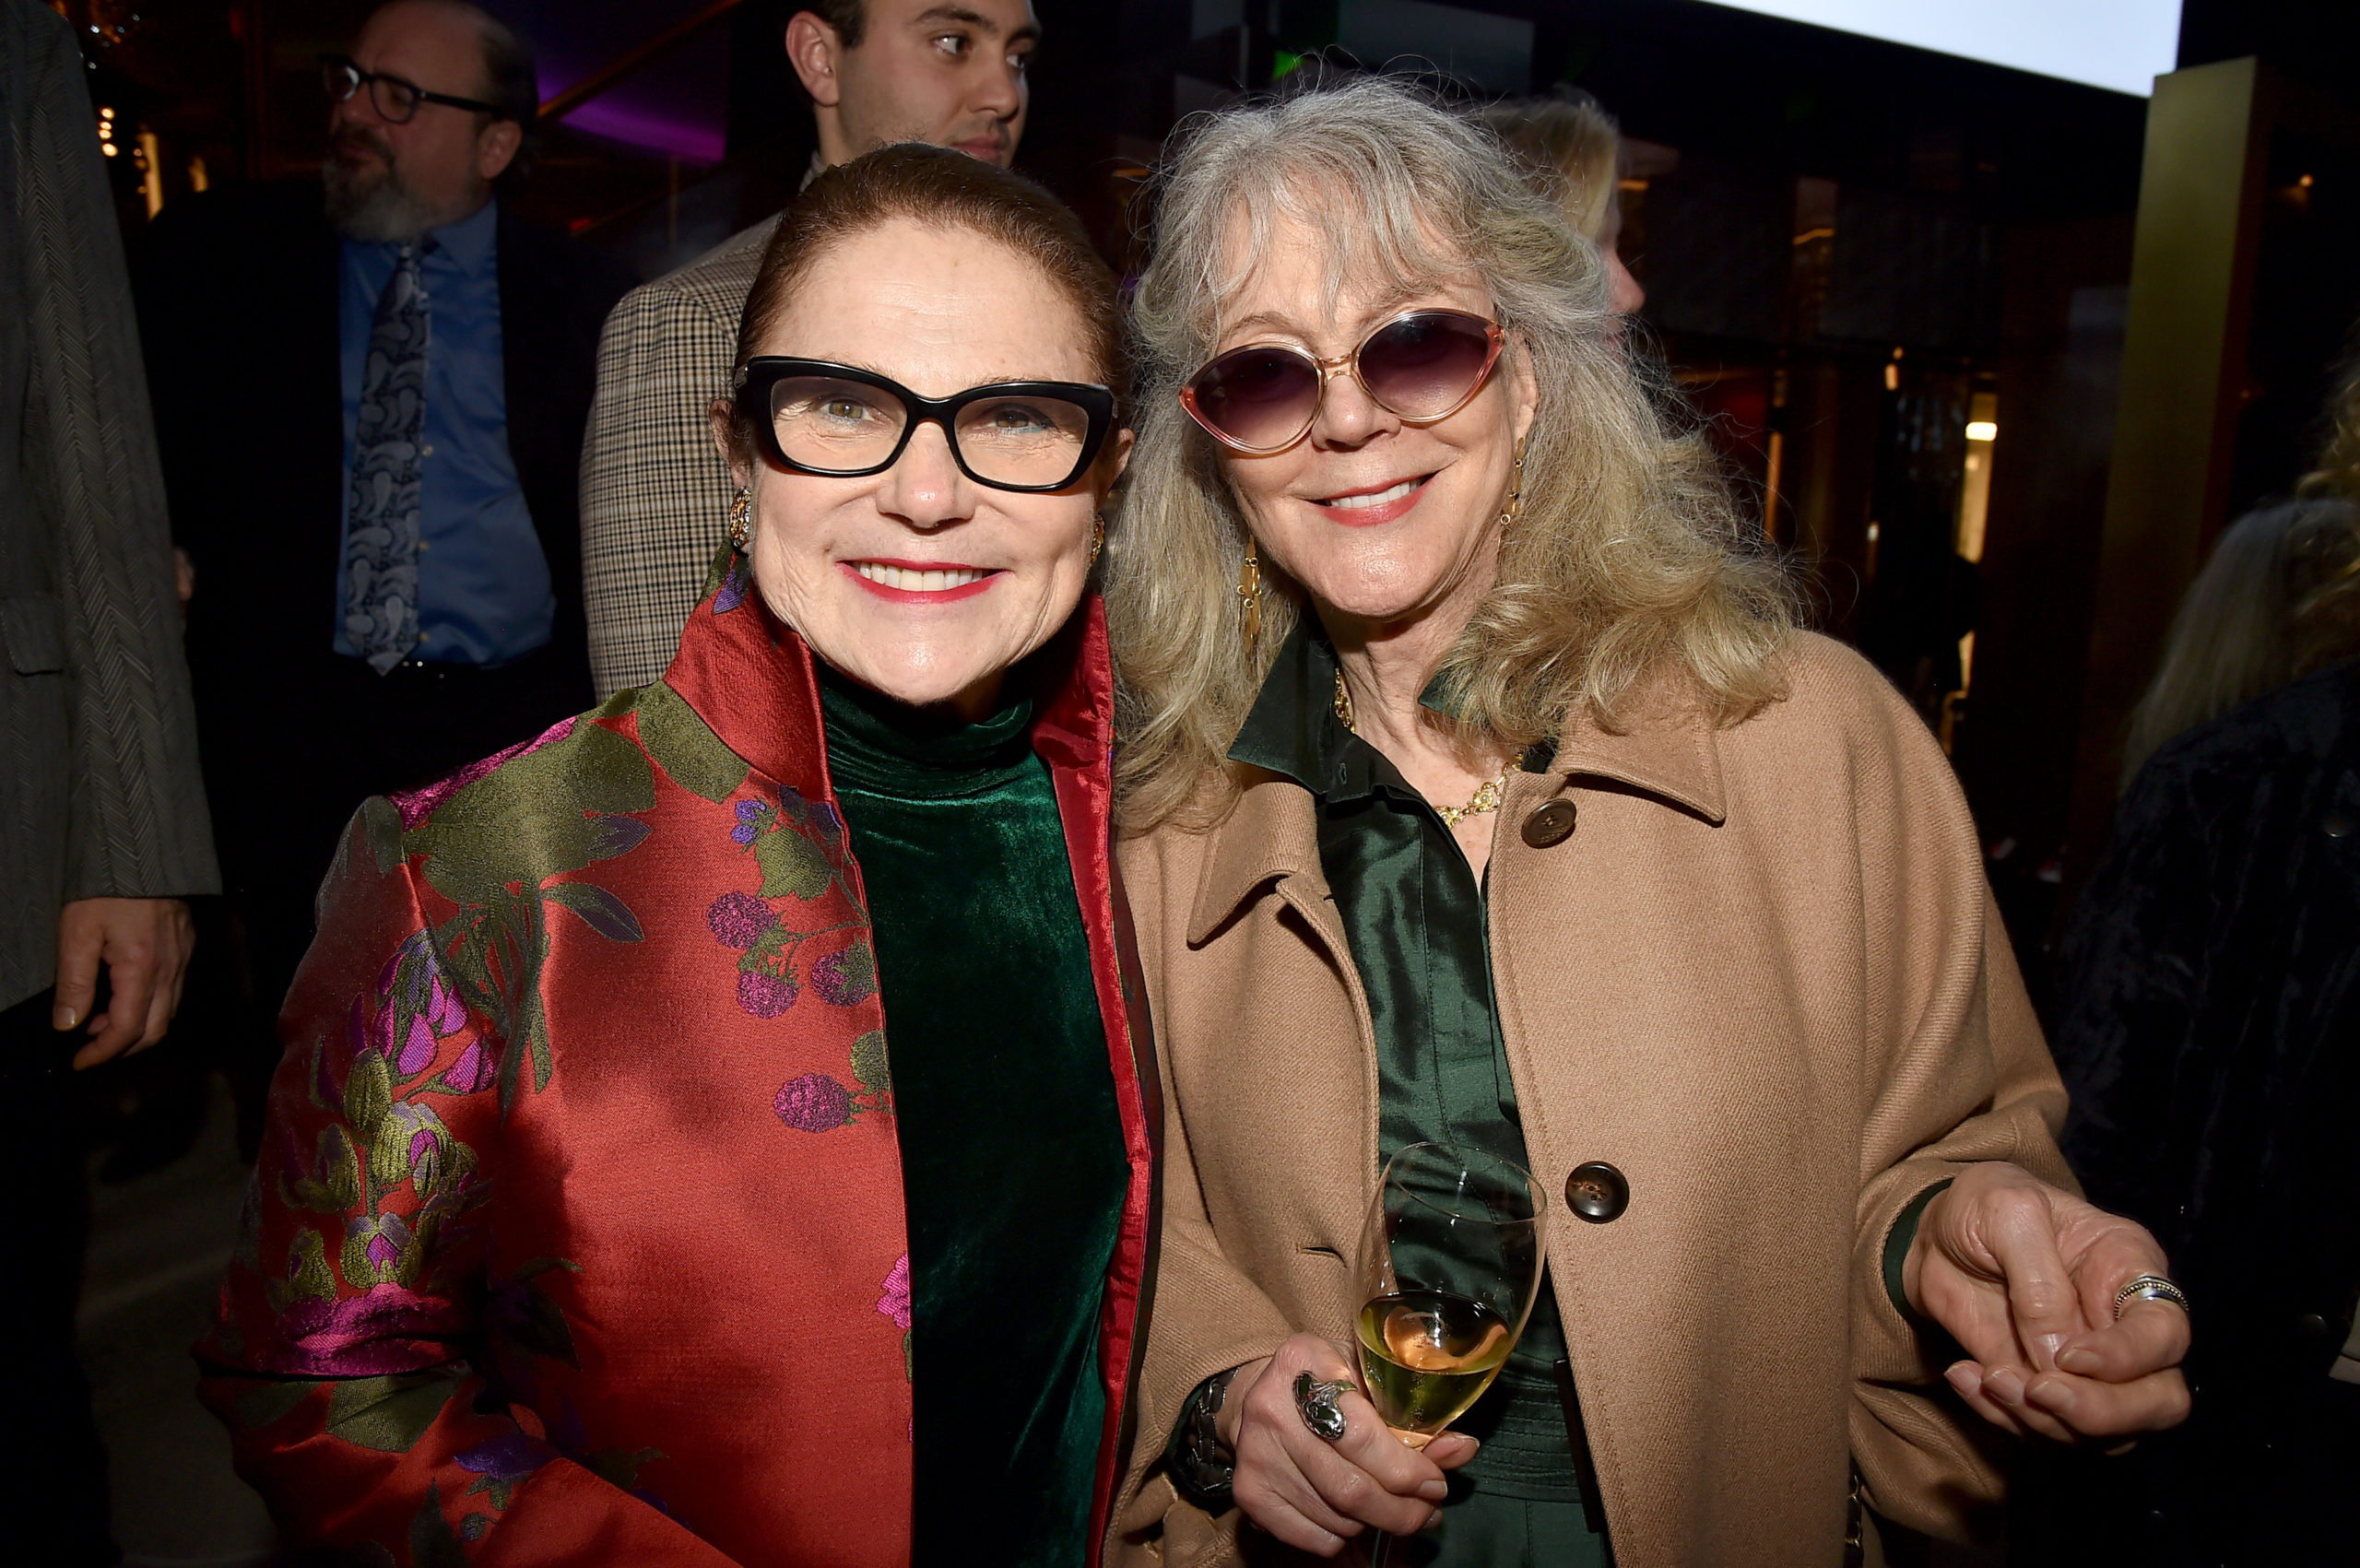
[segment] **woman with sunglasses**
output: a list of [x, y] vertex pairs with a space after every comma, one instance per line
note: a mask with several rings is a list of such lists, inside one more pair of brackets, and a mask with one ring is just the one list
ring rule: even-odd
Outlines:
[[1115, 413], [1118, 324], [1112, 279], [1070, 214], [1029, 182], [950, 150], [901, 146], [823, 173], [783, 217], [745, 309], [734, 390], [711, 417], [740, 488], [709, 584], [666, 678], [419, 793], [368, 803], [321, 895], [321, 930], [281, 1019], [287, 1043], [250, 1220], [209, 1344], [207, 1395], [294, 1543], [387, 1562], [1085, 1565], [1097, 1560], [1139, 1335], [1153, 1133], [1122, 973], [1135, 967], [1110, 858], [1112, 690], [1101, 609], [1086, 589], [1102, 535], [1097, 511], [1130, 448]]
[[[2179, 1419], [2187, 1323], [2152, 1237], [2077, 1200], [2051, 1138], [2064, 1101], [1984, 888], [1974, 830], [1941, 754], [1903, 702], [1847, 650], [1794, 630], [1793, 593], [1693, 435], [1677, 434], [1614, 342], [1607, 270], [1480, 128], [1397, 86], [1367, 79], [1211, 117], [1163, 173], [1153, 256], [1134, 297], [1141, 432], [1109, 584], [1125, 713], [1119, 808], [1171, 1131], [1153, 1326], [1118, 1535], [1137, 1561], [1198, 1564], [1332, 1555], [1381, 1528], [1398, 1565], [1652, 1564], [1841, 1563], [1853, 1500], [1918, 1529], [1959, 1531], [1999, 1487], [1986, 1427], [2104, 1442]], [[1433, 1139], [1524, 1165], [1549, 1197], [1542, 1302], [1484, 1401], [1421, 1452], [1398, 1440], [1350, 1382], [1361, 1220], [1387, 1157]]]

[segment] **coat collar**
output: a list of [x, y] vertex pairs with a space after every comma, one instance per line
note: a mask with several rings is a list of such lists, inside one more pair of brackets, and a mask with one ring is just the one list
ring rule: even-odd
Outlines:
[[1547, 771], [1568, 780], [1587, 776], [1625, 785], [1689, 811], [1717, 827], [1727, 819], [1725, 787], [1717, 749], [1717, 730], [1711, 714], [1685, 689], [1684, 678], [1660, 666], [1642, 685], [1633, 710], [1636, 715], [1621, 732], [1609, 731], [1586, 719], [1568, 723]]
[[[709, 571], [705, 594], [690, 617], [664, 681], [681, 696], [728, 749], [762, 774], [811, 798], [831, 798], [818, 685], [810, 650], [799, 635], [774, 617], [752, 584], [746, 559], [725, 546]], [[1085, 771], [1101, 766], [1111, 750], [1113, 725], [1112, 677], [1103, 604], [1092, 594], [1062, 631], [1030, 659], [1034, 682], [1033, 749], [1054, 768]]]
[[1245, 769], [1243, 792], [1226, 817], [1210, 831], [1212, 842], [1204, 860], [1188, 923], [1187, 940], [1192, 947], [1202, 944], [1264, 885], [1299, 876], [1326, 893], [1325, 877], [1317, 848], [1314, 796], [1296, 782], [1258, 769]]
[[[1587, 780], [1618, 785], [1718, 826], [1726, 818], [1725, 790], [1715, 725], [1701, 705], [1682, 695], [1678, 677], [1667, 668], [1643, 682], [1634, 719], [1617, 733], [1583, 719], [1570, 722], [1557, 742], [1554, 755], [1536, 771], [1553, 784], [1544, 794]], [[1259, 768], [1243, 769], [1243, 792], [1232, 810], [1213, 830], [1190, 915], [1187, 940], [1193, 945], [1204, 942], [1260, 888], [1290, 877], [1304, 877], [1323, 896], [1327, 886], [1318, 853], [1313, 796], [1296, 781]], [[1518, 810], [1534, 799], [1533, 780], [1513, 780], [1505, 810]]]

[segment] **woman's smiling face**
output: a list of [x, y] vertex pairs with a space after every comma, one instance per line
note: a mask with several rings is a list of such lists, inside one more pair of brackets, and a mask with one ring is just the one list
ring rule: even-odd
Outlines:
[[[758, 458], [731, 457], [738, 484], [751, 487], [751, 574], [767, 606], [832, 667], [911, 705], [951, 702], [971, 715], [989, 709], [1005, 671], [1053, 637], [1075, 611], [1090, 572], [1094, 513], [1128, 454], [1128, 432], [1115, 431], [1090, 473], [1057, 493], [1014, 493], [980, 485], [961, 470], [939, 425], [920, 424], [891, 468], [859, 477], [828, 477], [784, 470]], [[1009, 381], [1102, 382], [1080, 312], [1040, 268], [998, 242], [968, 230], [895, 219], [832, 244], [801, 280], [758, 352], [843, 363], [886, 376], [923, 397], [945, 397], [978, 385]]]
[[[1256, 457], [1223, 450], [1221, 465], [1265, 555], [1310, 594], [1327, 619], [1341, 617], [1374, 626], [1410, 621], [1441, 611], [1463, 621], [1490, 585], [1496, 567], [1497, 520], [1511, 484], [1516, 442], [1529, 426], [1536, 400], [1528, 361], [1512, 340], [1482, 388], [1460, 409], [1432, 424], [1409, 424], [1371, 399], [1347, 371], [1328, 376], [1316, 417], [1306, 437], [1283, 452]], [[1222, 328], [1210, 358], [1251, 344], [1284, 344], [1329, 361], [1349, 355], [1370, 333], [1407, 310], [1449, 310], [1493, 320], [1496, 308], [1471, 268], [1409, 297], [1397, 295], [1380, 280], [1346, 275], [1341, 289], [1329, 287], [1334, 264], [1317, 228], [1291, 218], [1279, 218], [1248, 281], [1221, 309]]]

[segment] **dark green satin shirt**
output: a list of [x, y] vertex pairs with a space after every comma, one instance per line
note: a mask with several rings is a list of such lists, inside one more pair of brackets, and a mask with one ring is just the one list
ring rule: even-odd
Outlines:
[[[1284, 645], [1229, 756], [1296, 781], [1316, 796], [1320, 858], [1370, 1006], [1380, 1076], [1380, 1157], [1424, 1139], [1472, 1146], [1523, 1166], [1527, 1155], [1503, 1038], [1497, 1022], [1488, 954], [1485, 892], [1439, 815], [1381, 753], [1348, 730], [1334, 713], [1335, 654], [1308, 619]], [[1490, 1564], [1528, 1560], [1572, 1567], [1606, 1561], [1603, 1543], [1581, 1514], [1579, 1486], [1554, 1367], [1565, 1353], [1554, 1297], [1545, 1279], [1532, 1316], [1500, 1380], [1455, 1428], [1481, 1438], [1484, 1447], [1454, 1487], [1440, 1540], [1484, 1537], [1481, 1548], [1445, 1548], [1442, 1562]], [[1462, 1512], [1535, 1516], [1521, 1551], [1499, 1541], [1500, 1530], [1452, 1517]]]
[[1072, 1568], [1082, 1562], [1107, 1399], [1097, 1360], [1100, 1308], [1129, 1177], [1108, 1050], [1068, 850], [1048, 768], [1031, 748], [1032, 701], [1020, 694], [984, 722], [964, 725], [885, 699], [820, 666], [829, 766], [862, 874], [877, 954], [903, 1173], [912, 1269], [915, 1564]]

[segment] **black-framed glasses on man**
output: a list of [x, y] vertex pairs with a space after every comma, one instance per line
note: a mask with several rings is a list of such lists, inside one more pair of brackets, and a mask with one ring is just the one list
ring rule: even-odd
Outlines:
[[498, 106], [486, 101], [429, 90], [401, 77], [365, 70], [347, 55], [325, 54], [321, 57], [324, 88], [331, 103], [344, 103], [366, 86], [377, 114], [392, 124], [407, 124], [416, 115], [420, 103], [432, 103], [505, 118], [508, 114]]
[[1077, 482], [1096, 458], [1115, 420], [1115, 400], [1111, 389], [1095, 383], [1031, 381], [988, 383], [939, 399], [926, 398], [873, 371], [830, 361], [767, 356], [751, 359], [738, 375], [735, 405], [756, 433], [762, 454], [781, 468], [824, 477], [862, 477], [885, 471], [898, 462], [918, 425], [933, 423], [945, 432], [954, 462], [970, 478], [989, 488], [1016, 492], [1054, 492]]

